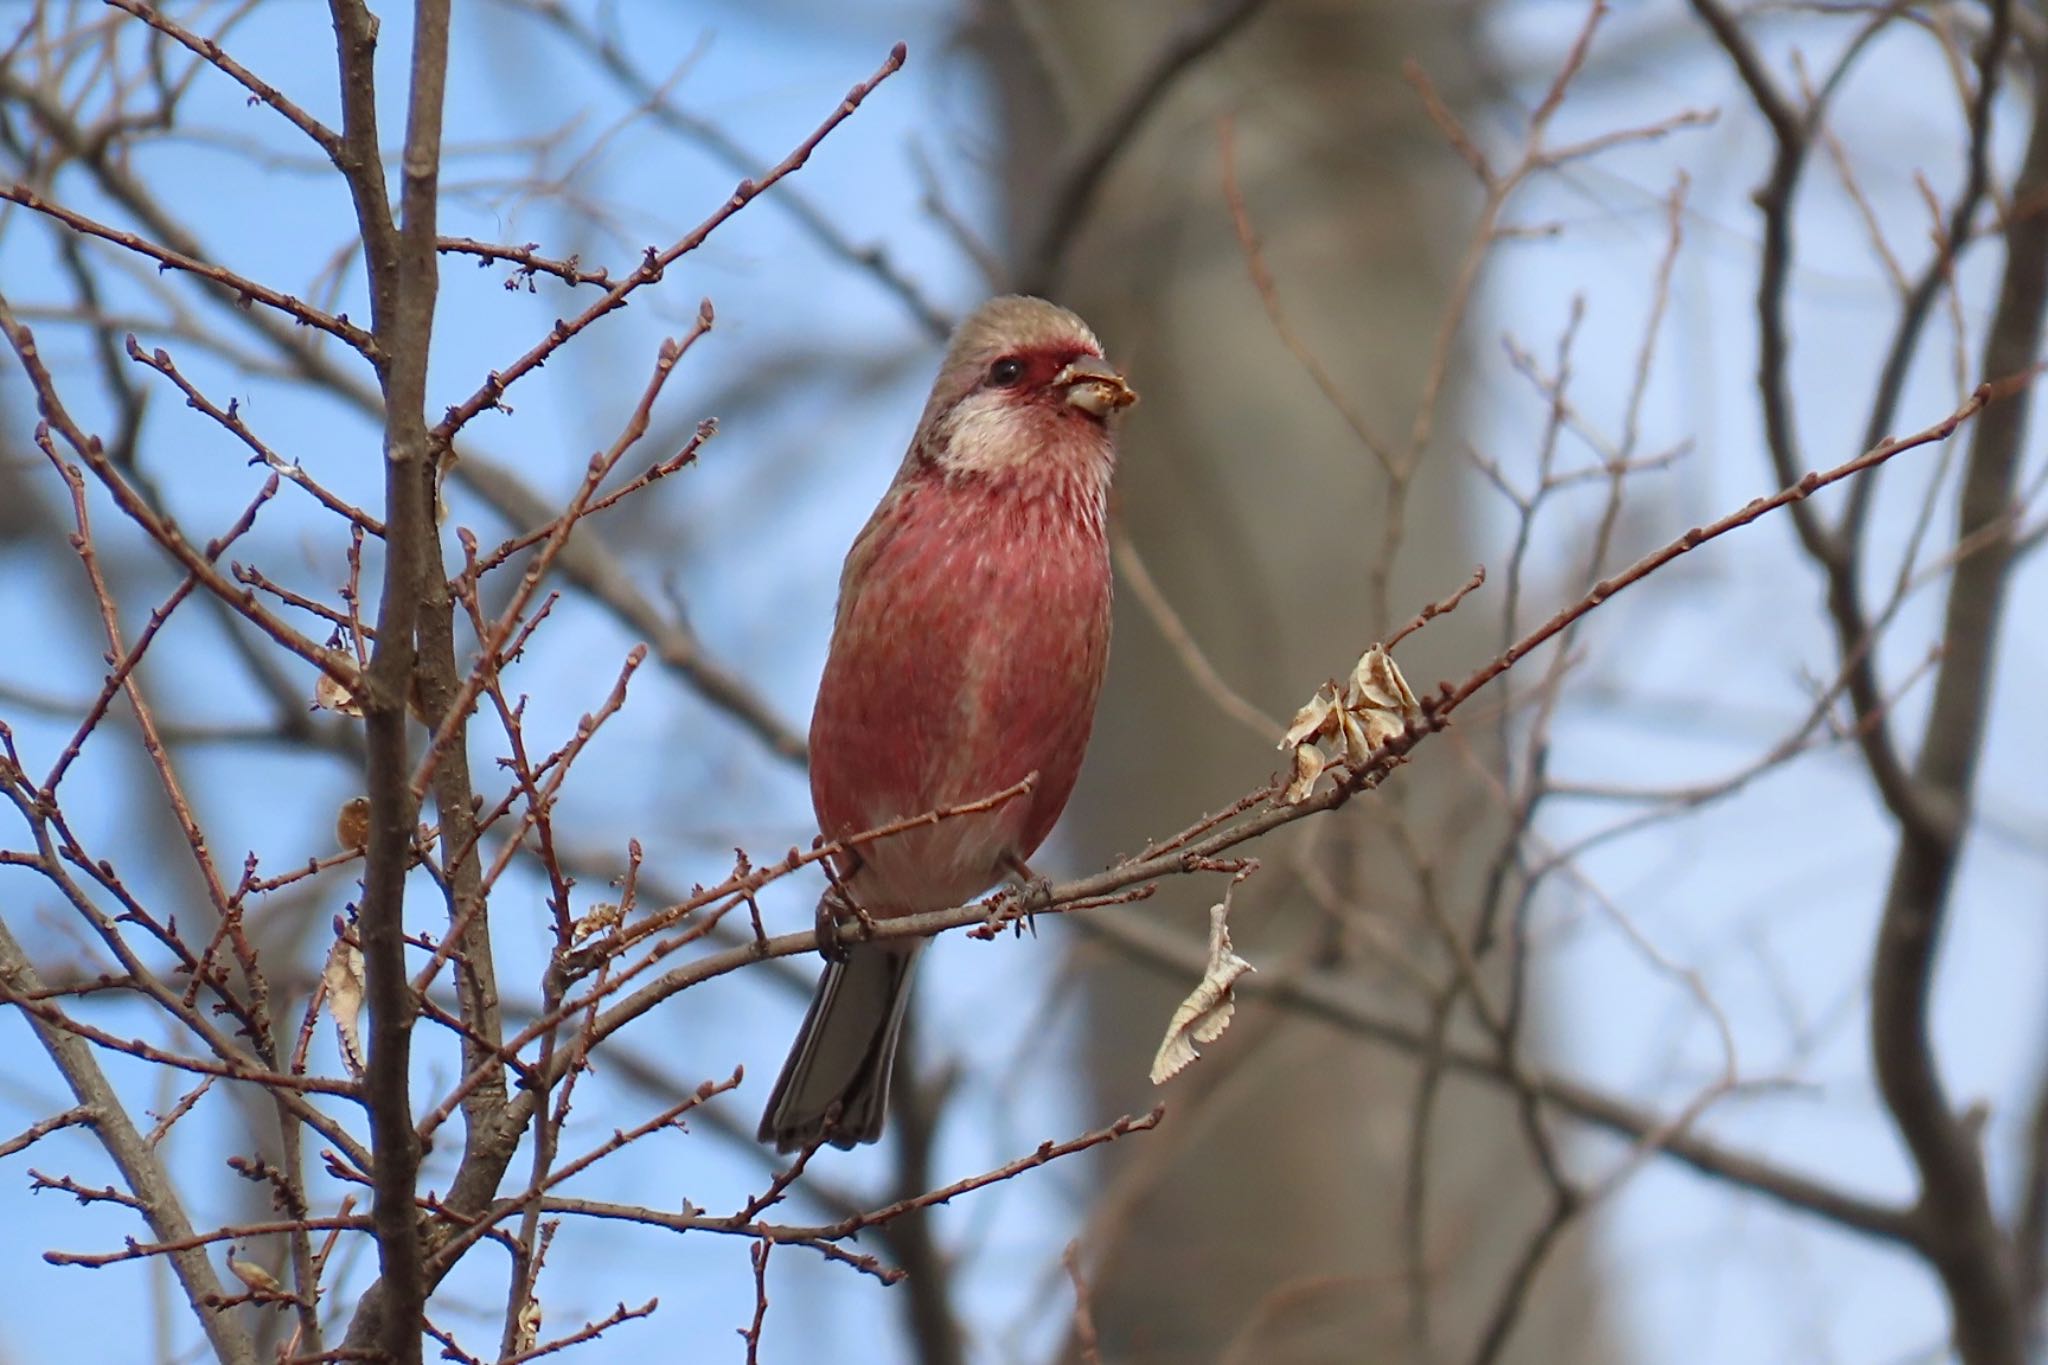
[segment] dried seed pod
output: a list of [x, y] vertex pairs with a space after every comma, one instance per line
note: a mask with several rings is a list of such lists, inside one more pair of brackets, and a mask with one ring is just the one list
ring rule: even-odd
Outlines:
[[356, 796], [345, 802], [338, 812], [335, 829], [336, 842], [343, 850], [365, 851], [369, 840], [371, 807], [367, 796]]

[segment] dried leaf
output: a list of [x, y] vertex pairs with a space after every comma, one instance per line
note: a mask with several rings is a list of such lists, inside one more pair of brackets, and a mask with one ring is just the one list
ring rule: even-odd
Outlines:
[[1343, 758], [1347, 763], [1356, 764], [1365, 760], [1374, 746], [1366, 725], [1362, 725], [1358, 717], [1349, 711], [1341, 713], [1343, 744]]
[[580, 943], [615, 928], [622, 920], [621, 905], [611, 902], [603, 902], [595, 905], [572, 925], [572, 941]]
[[1295, 747], [1294, 775], [1279, 799], [1286, 805], [1306, 801], [1323, 769], [1334, 760], [1355, 766], [1365, 763], [1376, 749], [1403, 733], [1411, 722], [1422, 718], [1422, 709], [1391, 657], [1377, 644], [1360, 657], [1341, 692], [1334, 682], [1325, 682], [1296, 716], [1279, 747]]
[[1283, 748], [1298, 746], [1322, 733], [1331, 726], [1336, 713], [1338, 700], [1334, 686], [1327, 683], [1320, 687], [1310, 702], [1298, 711], [1292, 724], [1276, 747]]
[[1406, 718], [1388, 712], [1375, 710], [1363, 713], [1359, 718], [1367, 753], [1389, 742], [1405, 732], [1407, 725]]
[[1233, 951], [1227, 925], [1229, 895], [1212, 907], [1208, 964], [1201, 982], [1176, 1010], [1149, 1074], [1153, 1084], [1162, 1084], [1199, 1057], [1195, 1044], [1212, 1042], [1225, 1031], [1234, 1013], [1233, 986], [1238, 978], [1256, 968]]
[[269, 1272], [261, 1266], [239, 1256], [238, 1249], [230, 1251], [227, 1263], [230, 1270], [247, 1288], [257, 1293], [280, 1294], [284, 1292], [282, 1284]]
[[338, 938], [323, 970], [322, 980], [327, 993], [327, 1006], [334, 1020], [344, 1063], [355, 1078], [361, 1079], [365, 1072], [365, 1057], [360, 1040], [359, 1019], [365, 992], [365, 965], [361, 950]]
[[325, 709], [350, 717], [359, 718], [364, 714], [352, 691], [323, 670], [317, 677], [314, 690], [313, 704], [316, 709]]
[[543, 1317], [541, 1306], [537, 1298], [529, 1297], [518, 1313], [514, 1346], [514, 1354], [524, 1354], [537, 1348]]
[[1420, 719], [1424, 713], [1393, 659], [1377, 644], [1362, 656], [1353, 670], [1346, 691], [1346, 719], [1356, 718], [1363, 752], [1351, 753], [1352, 739], [1347, 726], [1347, 759], [1356, 764], [1370, 753], [1403, 733], [1412, 721]]
[[1294, 776], [1281, 796], [1282, 804], [1296, 804], [1307, 799], [1325, 766], [1325, 759], [1320, 749], [1310, 742], [1296, 746], [1294, 758]]
[[1360, 657], [1351, 675], [1345, 696], [1345, 705], [1348, 710], [1380, 709], [1408, 716], [1419, 716], [1420, 708], [1417, 700], [1391, 657], [1382, 647], [1375, 645]]

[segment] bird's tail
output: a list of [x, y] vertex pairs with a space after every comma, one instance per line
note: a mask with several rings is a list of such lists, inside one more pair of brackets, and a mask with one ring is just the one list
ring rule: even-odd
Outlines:
[[920, 941], [907, 950], [894, 945], [853, 945], [844, 961], [829, 963], [821, 976], [808, 1011], [767, 1104], [757, 1138], [787, 1153], [824, 1138], [842, 1149], [877, 1140], [883, 1128], [889, 1087], [908, 995], [911, 969], [922, 946]]

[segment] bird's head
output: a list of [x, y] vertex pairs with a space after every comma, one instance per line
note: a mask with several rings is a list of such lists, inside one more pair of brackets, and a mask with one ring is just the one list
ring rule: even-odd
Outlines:
[[912, 459], [951, 473], [1015, 471], [1037, 464], [1099, 463], [1105, 471], [1113, 455], [1110, 426], [1117, 414], [1137, 400], [1137, 394], [1103, 355], [1099, 341], [1078, 315], [1042, 299], [1006, 295], [985, 302], [957, 328], [924, 413]]

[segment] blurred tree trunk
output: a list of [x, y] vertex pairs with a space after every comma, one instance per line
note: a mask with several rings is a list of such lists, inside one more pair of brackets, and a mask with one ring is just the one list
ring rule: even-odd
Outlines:
[[[1462, 582], [1476, 560], [1454, 380], [1410, 504], [1384, 620], [1368, 585], [1384, 534], [1382, 470], [1282, 345], [1262, 310], [1220, 186], [1218, 114], [1234, 118], [1241, 184], [1292, 323], [1382, 437], [1405, 443], [1473, 204], [1464, 170], [1426, 120], [1399, 67], [1411, 54], [1450, 88], [1471, 82], [1470, 14], [1464, 6], [1293, 0], [1268, 7], [1183, 79], [1115, 162], [1083, 225], [1052, 271], [1019, 273], [1089, 318], [1145, 397], [1127, 426], [1118, 488], [1122, 521], [1162, 589], [1223, 677], [1272, 717], [1288, 717], [1324, 677], [1345, 672], [1362, 648]], [[1232, 1032], [1163, 1095], [1178, 1112], [1163, 1134], [1115, 1148], [1088, 1255], [1104, 1359], [1112, 1362], [1464, 1360], [1548, 1201], [1507, 1098], [1447, 1081], [1430, 1128], [1426, 1248], [1433, 1314], [1426, 1327], [1412, 1313], [1403, 1212], [1419, 1066], [1314, 1023], [1242, 1010]], [[1401, 1007], [1401, 982], [1360, 943], [1390, 934], [1435, 969], [1417, 875], [1387, 826], [1404, 819], [1449, 917], [1469, 926], [1506, 816], [1446, 751], [1400, 774], [1386, 794], [1265, 851], [1266, 871], [1245, 888], [1233, 923], [1239, 946], [1266, 971], [1342, 955], [1363, 985]], [[1120, 583], [1115, 654], [1087, 774], [1065, 827], [1071, 857], [1090, 867], [1225, 803], [1280, 764], [1280, 754], [1202, 695], [1125, 583]], [[1003, 103], [1011, 238], [1028, 257], [1059, 164], [1197, 5], [998, 5], [975, 34]], [[1145, 1074], [1172, 1008], [1193, 984], [1082, 944], [1096, 1112], [1142, 1111], [1155, 1101]], [[1576, 1228], [1545, 1264], [1506, 1359], [1590, 1362], [1612, 1359], [1583, 1236]], [[1446, 617], [1401, 650], [1417, 691], [1497, 646], [1498, 613]], [[1170, 886], [1144, 914], [1200, 939], [1216, 887]], [[1338, 893], [1319, 909], [1302, 890], [1304, 868]], [[1482, 733], [1461, 740], [1497, 770]]]

